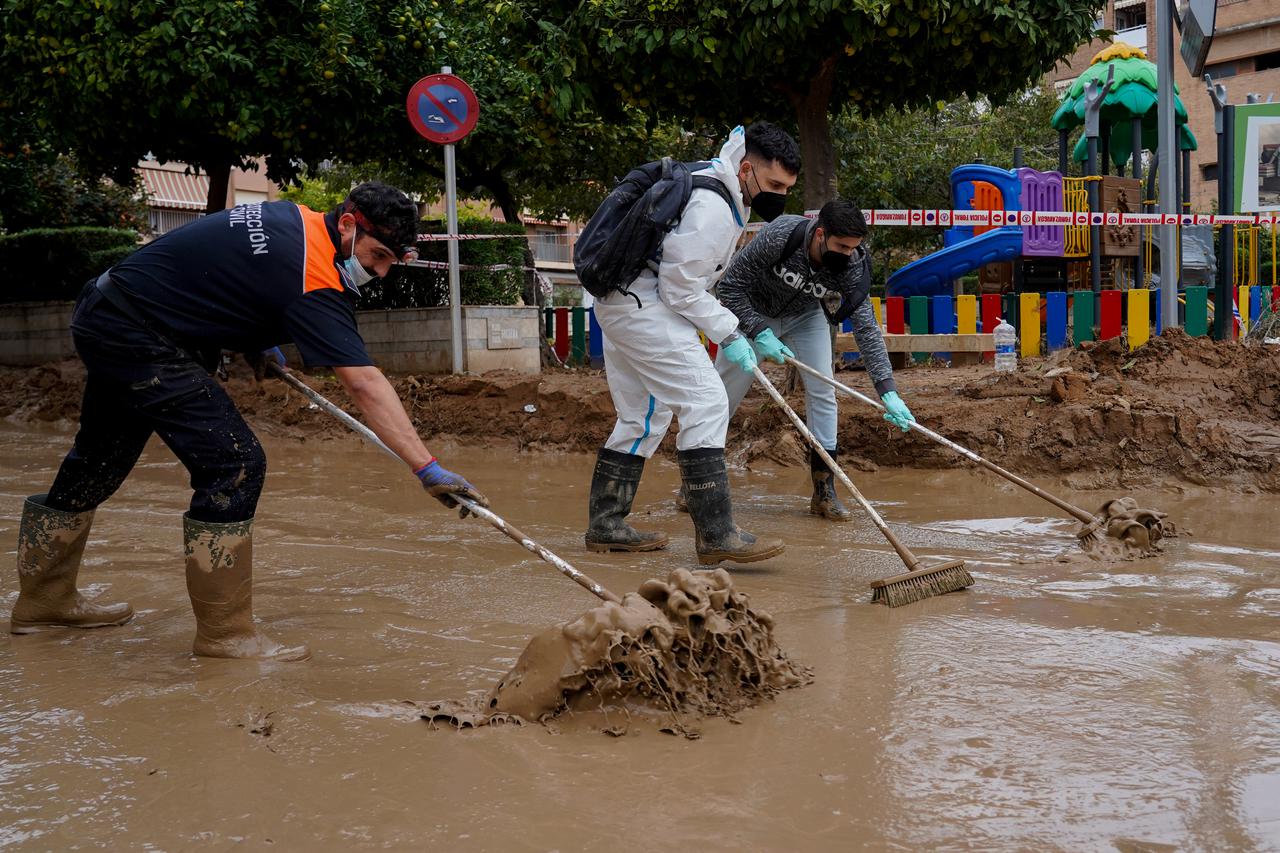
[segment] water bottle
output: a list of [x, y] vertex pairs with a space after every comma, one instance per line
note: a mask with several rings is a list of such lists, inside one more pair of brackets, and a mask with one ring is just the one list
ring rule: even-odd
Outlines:
[[1017, 333], [1014, 327], [1003, 318], [994, 330], [995, 357], [994, 368], [996, 372], [1015, 372], [1017, 365], [1016, 347], [1017, 339]]

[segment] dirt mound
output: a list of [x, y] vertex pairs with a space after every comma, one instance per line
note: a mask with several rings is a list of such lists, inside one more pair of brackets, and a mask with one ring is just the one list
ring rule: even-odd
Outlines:
[[782, 691], [811, 682], [812, 671], [791, 661], [774, 641], [772, 617], [749, 606], [749, 597], [735, 590], [729, 574], [723, 570], [691, 572], [678, 568], [665, 581], [649, 580], [620, 603], [608, 602], [563, 625], [551, 628], [532, 639], [514, 667], [477, 707], [451, 701], [425, 704], [422, 717], [430, 722], [466, 727], [525, 720], [542, 722], [566, 713], [644, 707], [658, 712], [672, 731], [694, 736], [689, 718], [732, 715]]
[[[1026, 477], [1066, 475], [1077, 488], [1124, 487], [1174, 480], [1240, 489], [1280, 491], [1280, 348], [1188, 337], [1180, 330], [1169, 330], [1131, 354], [1118, 339], [1063, 351], [1049, 358], [1026, 360], [1015, 374], [995, 374], [988, 365], [910, 368], [896, 374], [904, 398], [921, 422]], [[523, 450], [595, 452], [610, 432], [615, 418], [605, 376], [596, 370], [555, 370], [536, 376], [500, 371], [478, 376], [398, 376], [390, 377], [420, 432], [434, 442], [443, 437], [473, 444], [499, 444]], [[856, 401], [841, 399], [839, 437], [849, 468], [869, 472], [879, 467], [952, 467], [966, 462], [917, 434], [904, 434], [887, 424], [878, 412]], [[255, 384], [242, 364], [235, 363], [225, 386], [256, 431], [292, 439], [345, 436], [345, 428], [278, 381]], [[0, 416], [35, 421], [75, 420], [84, 374], [77, 361], [28, 369], [0, 368]], [[761, 460], [803, 466], [808, 452], [782, 413], [761, 391], [751, 392], [735, 416], [727, 439], [730, 459], [749, 466]], [[331, 374], [316, 373], [306, 379], [323, 394], [348, 409], [352, 403]], [[867, 388], [859, 371], [844, 371], [845, 384]], [[786, 372], [771, 364], [766, 370], [782, 388]], [[675, 427], [659, 451], [674, 455]], [[803, 408], [803, 393], [788, 394], [793, 404]]]

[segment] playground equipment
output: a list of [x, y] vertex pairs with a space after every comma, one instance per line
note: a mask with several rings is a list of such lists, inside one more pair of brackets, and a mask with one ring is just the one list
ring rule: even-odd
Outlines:
[[[1046, 211], [1129, 213], [1151, 212], [1156, 174], [1154, 168], [1143, 186], [1143, 150], [1158, 148], [1156, 67], [1139, 48], [1116, 44], [1098, 53], [1085, 73], [1076, 80], [1052, 120], [1060, 135], [1058, 172], [1042, 172], [1024, 167], [1005, 170], [983, 164], [961, 165], [951, 175], [952, 207], [957, 210], [1009, 210], [1008, 224], [991, 229], [955, 226], [944, 233], [944, 248], [893, 272], [886, 285], [890, 334], [896, 313], [907, 308], [912, 332], [917, 332], [918, 316], [944, 317], [948, 301], [954, 300], [955, 320], [929, 323], [925, 329], [932, 333], [977, 332], [976, 312], [956, 284], [961, 277], [990, 264], [1012, 263], [1012, 293], [992, 301], [984, 293], [981, 314], [983, 332], [990, 332], [1002, 314], [1019, 328], [1023, 356], [1040, 352], [1039, 330], [1043, 327], [1049, 350], [1064, 346], [1069, 336], [1076, 341], [1110, 337], [1121, 314], [1129, 317], [1131, 343], [1149, 338], [1151, 317], [1158, 315], [1160, 300], [1151, 272], [1161, 247], [1151, 227], [1118, 224], [1018, 225], [1018, 213]], [[1190, 284], [1208, 283], [1215, 269], [1202, 234], [1185, 247], [1179, 234], [1177, 252]], [[1176, 100], [1177, 143], [1182, 153], [1180, 209], [1189, 209], [1189, 153], [1197, 144], [1187, 127], [1186, 106]], [[1026, 288], [1028, 260], [1036, 261], [1034, 284], [1050, 288], [1045, 298]], [[1068, 151], [1068, 133], [1083, 124], [1085, 130], [1071, 158]], [[1084, 176], [1066, 177], [1071, 159], [1084, 163]], [[891, 304], [896, 297], [908, 300], [903, 309]]]
[[[993, 227], [955, 226], [944, 232], [944, 248], [896, 271], [888, 278], [887, 291], [890, 296], [929, 296], [952, 292], [954, 280], [988, 264], [1017, 260], [1024, 257], [1062, 258], [1066, 249], [1066, 231], [1071, 230], [1075, 239], [1087, 226], [1042, 226], [1015, 226]], [[1044, 173], [1028, 168], [1005, 170], [982, 164], [967, 164], [954, 169], [951, 176], [951, 188], [954, 207], [959, 210], [1060, 211], [1065, 209], [1063, 177], [1057, 172]]]

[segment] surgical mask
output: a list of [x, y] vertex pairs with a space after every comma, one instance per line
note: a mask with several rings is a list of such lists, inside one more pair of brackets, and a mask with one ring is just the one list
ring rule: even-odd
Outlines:
[[826, 241], [824, 238], [824, 250], [821, 256], [821, 265], [824, 271], [837, 275], [841, 274], [847, 270], [851, 261], [851, 256], [842, 252], [831, 250], [826, 247]]
[[358, 294], [361, 286], [378, 277], [357, 260], [355, 253], [355, 245], [358, 238], [359, 230], [358, 228], [353, 232], [351, 253], [343, 262], [344, 269], [347, 273], [352, 285], [352, 289]]
[[785, 194], [764, 191], [760, 189], [758, 181], [755, 177], [753, 168], [751, 175], [756, 184], [757, 192], [753, 194], [749, 202], [750, 209], [764, 221], [771, 222], [784, 212], [786, 200]]

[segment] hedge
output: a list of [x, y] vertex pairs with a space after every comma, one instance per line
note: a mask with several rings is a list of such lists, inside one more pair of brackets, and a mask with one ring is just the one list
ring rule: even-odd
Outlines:
[[137, 248], [138, 234], [130, 230], [99, 227], [71, 227], [59, 229], [45, 228], [0, 235], [0, 269], [4, 270], [7, 282], [0, 290], [0, 302], [45, 301], [68, 301], [76, 298], [86, 281], [118, 262]]
[[[484, 219], [468, 219], [459, 221], [459, 234], [511, 234], [511, 239], [459, 241], [461, 297], [465, 305], [514, 305], [523, 291], [527, 244], [526, 232], [523, 224], [500, 222]], [[363, 286], [360, 304], [361, 309], [424, 308], [448, 305], [448, 269], [396, 266], [385, 279]], [[447, 262], [447, 241], [423, 241], [419, 246], [420, 260]], [[442, 222], [423, 221], [419, 233], [440, 234], [447, 232]], [[483, 266], [507, 265], [514, 268], [505, 270], [464, 269], [468, 266]]]

